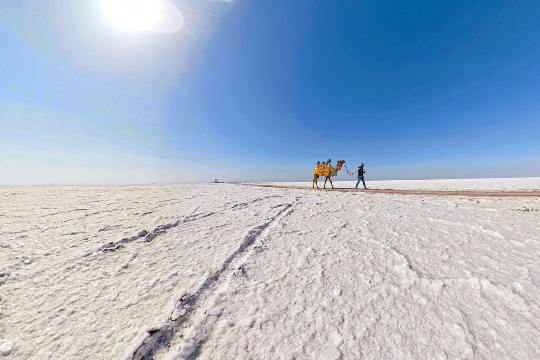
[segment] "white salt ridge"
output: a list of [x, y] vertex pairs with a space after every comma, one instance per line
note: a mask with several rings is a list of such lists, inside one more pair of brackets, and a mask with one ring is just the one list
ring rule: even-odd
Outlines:
[[13, 349], [13, 343], [12, 343], [8, 341], [0, 340], [0, 356], [6, 356], [10, 355]]
[[[102, 358], [118, 359], [131, 354], [150, 337], [145, 333], [175, 320], [182, 323], [165, 347], [156, 347], [156, 358], [172, 359], [179, 358], [363, 358], [479, 358], [540, 359], [539, 327], [540, 265], [540, 198], [467, 198], [356, 193], [318, 192], [221, 184], [213, 185], [116, 187], [0, 187], [0, 354], [11, 359]], [[177, 308], [181, 296], [198, 294], [189, 308]], [[509, 180], [498, 188], [524, 189], [520, 180]], [[110, 243], [122, 245], [104, 253], [103, 246]], [[141, 232], [156, 234], [149, 243]], [[461, 180], [453, 188], [463, 188]]]

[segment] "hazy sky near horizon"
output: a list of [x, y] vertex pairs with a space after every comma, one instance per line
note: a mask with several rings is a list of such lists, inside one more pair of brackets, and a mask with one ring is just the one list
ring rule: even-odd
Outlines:
[[314, 161], [345, 159], [351, 170], [361, 161], [365, 161], [368, 178], [434, 178], [540, 176], [540, 1], [411, 1], [345, 0], [341, 1], [169, 0], [182, 16], [178, 23], [163, 25], [158, 32], [120, 28], [106, 13], [107, 0], [55, 0], [25, 1], [7, 0], [0, 5], [0, 184], [57, 184], [186, 182], [219, 180], [310, 180]]

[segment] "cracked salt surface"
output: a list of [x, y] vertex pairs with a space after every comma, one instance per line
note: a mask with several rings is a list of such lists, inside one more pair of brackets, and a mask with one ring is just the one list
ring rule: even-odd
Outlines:
[[[540, 302], [540, 212], [519, 209], [540, 209], [539, 198], [451, 198], [440, 196], [406, 196], [383, 194], [358, 194], [219, 185], [95, 187], [36, 187], [0, 188], [0, 354], [15, 359], [98, 358], [111, 359], [131, 357], [227, 359], [236, 358], [487, 358], [540, 359]], [[523, 181], [505, 182], [504, 189], [523, 188]], [[493, 188], [489, 180], [483, 180], [485, 188]], [[446, 180], [445, 186], [451, 188], [452, 180]], [[455, 189], [463, 185], [456, 180]], [[113, 250], [102, 251], [112, 244]]]

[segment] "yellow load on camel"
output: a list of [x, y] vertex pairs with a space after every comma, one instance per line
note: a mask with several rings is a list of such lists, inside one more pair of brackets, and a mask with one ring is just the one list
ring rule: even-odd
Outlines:
[[323, 176], [324, 177], [328, 177], [332, 176], [332, 166], [328, 165], [324, 163], [320, 163], [316, 165], [315, 165], [313, 169], [313, 175]]

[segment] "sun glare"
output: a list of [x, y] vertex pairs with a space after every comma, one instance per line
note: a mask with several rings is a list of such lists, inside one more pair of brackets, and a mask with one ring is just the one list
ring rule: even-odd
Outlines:
[[104, 0], [104, 9], [106, 17], [111, 24], [124, 30], [137, 31], [160, 32], [174, 32], [180, 30], [183, 24], [183, 17], [179, 10], [171, 3], [167, 0]]

